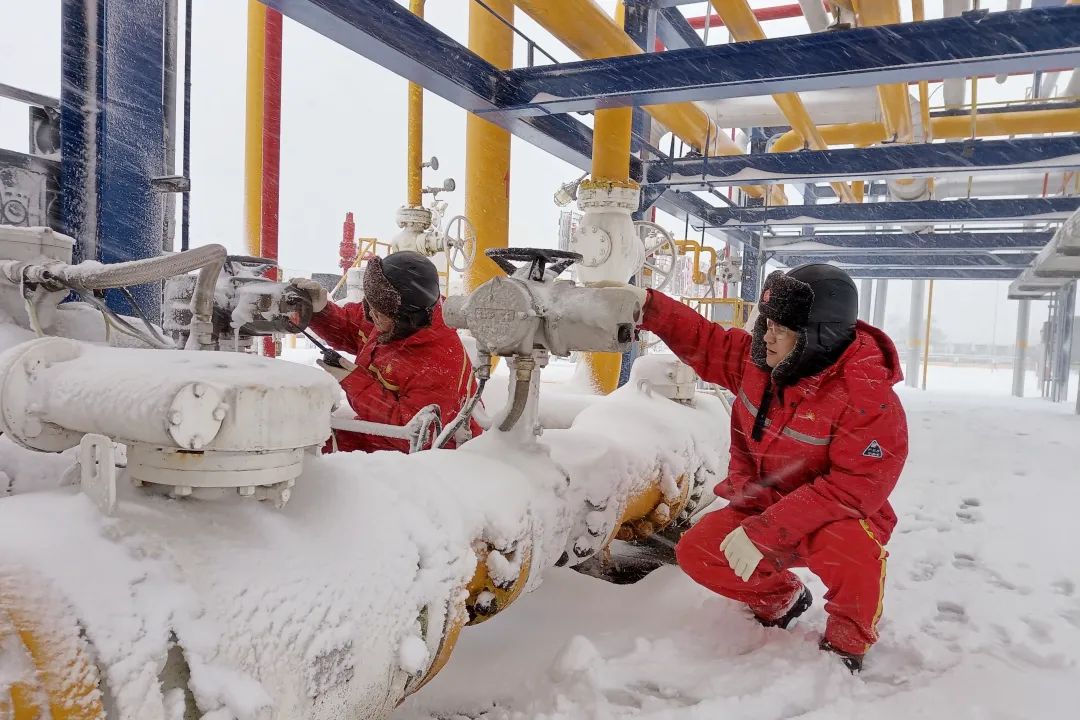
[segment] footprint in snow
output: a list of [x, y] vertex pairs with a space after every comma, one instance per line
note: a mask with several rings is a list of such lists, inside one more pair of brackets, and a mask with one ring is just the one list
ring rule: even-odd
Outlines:
[[1055, 593], [1069, 597], [1074, 596], [1076, 589], [1076, 583], [1067, 578], [1062, 578], [1055, 581], [1050, 586]]
[[938, 615], [936, 617], [937, 620], [948, 622], [967, 623], [968, 619], [965, 608], [961, 604], [950, 601], [939, 601], [937, 604]]
[[934, 579], [941, 562], [931, 559], [921, 559], [916, 561], [909, 575], [910, 579], [917, 582], [924, 582]]

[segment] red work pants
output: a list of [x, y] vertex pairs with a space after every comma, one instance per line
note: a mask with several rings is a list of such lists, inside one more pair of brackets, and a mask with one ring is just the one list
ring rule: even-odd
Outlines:
[[797, 555], [780, 570], [766, 558], [746, 582], [733, 573], [720, 549], [721, 541], [749, 515], [725, 508], [706, 515], [683, 536], [676, 549], [678, 564], [693, 580], [723, 596], [747, 604], [757, 617], [768, 620], [777, 618], [786, 612], [802, 589], [801, 581], [787, 568], [806, 567], [821, 579], [827, 588], [825, 609], [828, 615], [825, 639], [837, 650], [862, 655], [877, 639], [876, 626], [882, 611], [887, 552], [876, 540], [869, 524], [858, 520], [841, 520], [826, 525], [803, 540], [797, 549]]

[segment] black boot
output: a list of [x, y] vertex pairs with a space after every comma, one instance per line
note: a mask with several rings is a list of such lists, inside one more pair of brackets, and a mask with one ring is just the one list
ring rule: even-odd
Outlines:
[[838, 656], [842, 662], [853, 675], [862, 671], [864, 655], [844, 652], [839, 650], [834, 647], [823, 638], [819, 644], [819, 648], [823, 651], [832, 653]]
[[803, 614], [811, 607], [813, 600], [811, 592], [804, 586], [791, 608], [782, 616], [773, 620], [765, 620], [755, 615], [755, 617], [762, 626], [767, 627], [778, 627], [786, 630], [795, 620]]

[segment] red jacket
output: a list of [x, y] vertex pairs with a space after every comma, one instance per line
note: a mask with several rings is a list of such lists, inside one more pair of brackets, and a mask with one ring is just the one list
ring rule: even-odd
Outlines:
[[[444, 325], [440, 305], [435, 308], [431, 325], [405, 338], [384, 343], [378, 342], [379, 332], [365, 316], [362, 303], [351, 303], [341, 306], [331, 303], [312, 318], [311, 328], [336, 350], [356, 355], [357, 368], [340, 383], [358, 420], [403, 426], [422, 408], [431, 404], [439, 404], [443, 425], [449, 423], [460, 411], [475, 387], [471, 363], [455, 330]], [[339, 451], [408, 450], [408, 441], [358, 433], [335, 431]], [[473, 435], [480, 435], [481, 429], [475, 420], [469, 419]], [[446, 447], [456, 447], [452, 439]]]
[[742, 524], [749, 538], [774, 560], [793, 554], [800, 540], [831, 522], [851, 518], [868, 521], [880, 543], [887, 542], [898, 518], [887, 500], [908, 457], [908, 434], [905, 412], [891, 387], [902, 379], [899, 359], [892, 341], [880, 330], [859, 321], [854, 341], [831, 367], [783, 389], [782, 402], [773, 401], [767, 415], [768, 426], [760, 443], [751, 438], [752, 428], [769, 375], [750, 359], [751, 335], [743, 330], [725, 330], [685, 305], [650, 290], [642, 326], [660, 337], [678, 357], [695, 369], [704, 380], [722, 385], [737, 396], [732, 408], [729, 474], [714, 490], [736, 508], [754, 515]]

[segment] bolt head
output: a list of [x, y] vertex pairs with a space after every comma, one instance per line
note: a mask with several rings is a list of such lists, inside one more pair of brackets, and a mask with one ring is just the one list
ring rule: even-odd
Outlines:
[[201, 383], [197, 383], [192, 387], [193, 395], [197, 398], [201, 398], [205, 393], [205, 388]]
[[226, 409], [220, 406], [213, 411], [213, 416], [214, 420], [220, 421], [224, 419], [226, 415]]
[[201, 450], [204, 446], [204, 442], [201, 436], [196, 435], [191, 438], [190, 443], [190, 449], [195, 450]]
[[179, 425], [182, 420], [182, 413], [178, 410], [174, 410], [169, 413], [168, 418], [170, 425]]

